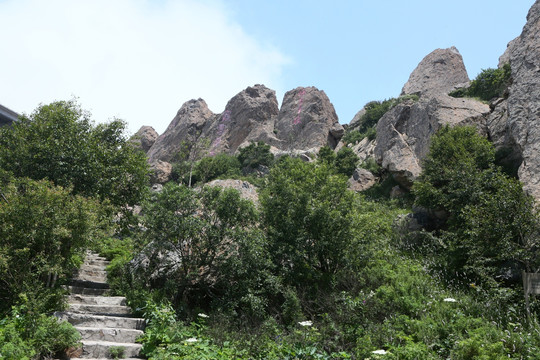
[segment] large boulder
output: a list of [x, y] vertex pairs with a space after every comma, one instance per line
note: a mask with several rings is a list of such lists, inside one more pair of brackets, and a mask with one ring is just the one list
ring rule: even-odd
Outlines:
[[473, 99], [451, 97], [443, 93], [426, 93], [417, 101], [410, 100], [397, 105], [385, 114], [379, 121], [377, 125], [377, 135], [374, 153], [377, 162], [392, 173], [395, 179], [405, 188], [409, 188], [421, 172], [421, 163], [429, 151], [430, 137], [434, 134], [443, 126], [470, 125], [477, 126], [481, 132], [486, 133], [486, 120], [490, 111], [489, 106]]
[[462, 56], [455, 47], [445, 49], [436, 49], [425, 57], [411, 74], [407, 82], [402, 89], [402, 94], [415, 94], [420, 95], [437, 92], [444, 93], [448, 93], [453, 89], [469, 82], [469, 78], [463, 62]]
[[186, 158], [189, 154], [192, 147], [198, 140], [205, 125], [212, 119], [217, 116], [210, 111], [205, 101], [201, 99], [187, 101], [188, 102], [184, 103], [164, 133], [160, 135], [148, 152], [149, 163], [154, 163], [158, 160], [169, 162], [178, 156]]
[[152, 147], [159, 135], [158, 134], [153, 127], [147, 126], [142, 126], [130, 139], [130, 143], [137, 148], [147, 153], [151, 147]]
[[314, 87], [299, 87], [286, 93], [283, 100], [282, 105], [274, 129], [278, 142], [272, 145], [284, 151], [301, 150], [311, 151], [315, 154], [322, 146], [328, 146], [333, 149], [335, 148], [344, 133], [344, 129], [339, 123], [334, 107], [327, 96], [324, 91], [319, 90]]
[[506, 125], [508, 132], [508, 139], [503, 141], [516, 144], [515, 148], [519, 151], [522, 160], [518, 173], [519, 179], [524, 185], [525, 190], [536, 198], [540, 199], [540, 150], [540, 0], [537, 0], [529, 11], [526, 24], [520, 36], [509, 44], [508, 51], [512, 74], [512, 83], [510, 87], [507, 102], [508, 115]]
[[157, 160], [150, 164], [151, 174], [151, 183], [163, 184], [169, 181], [171, 176], [172, 170], [172, 165], [169, 163], [161, 160]]
[[256, 86], [246, 88], [231, 99], [227, 104], [224, 112], [206, 125], [202, 132], [201, 138], [209, 139], [211, 143], [209, 152], [211, 155], [224, 152], [233, 153], [243, 144], [249, 141], [255, 141], [262, 137], [269, 137], [273, 130], [274, 121], [279, 112], [278, 102], [274, 91], [262, 85], [254, 85]]

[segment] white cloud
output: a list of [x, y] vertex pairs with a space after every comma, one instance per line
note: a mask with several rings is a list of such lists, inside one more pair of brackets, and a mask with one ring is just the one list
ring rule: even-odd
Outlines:
[[281, 69], [290, 61], [280, 51], [258, 41], [243, 30], [232, 18], [223, 4], [217, 1], [180, 0], [176, 1], [124, 0], [4, 0], [0, 2], [0, 40], [3, 50], [0, 56], [0, 103], [16, 111], [30, 113], [38, 104], [79, 97], [82, 107], [91, 111], [96, 121], [104, 121], [115, 116], [127, 120], [132, 133], [144, 124], [154, 126], [159, 133], [163, 132], [182, 104], [192, 98], [204, 97], [213, 112], [221, 112], [229, 99], [247, 86], [260, 82], [281, 93]]

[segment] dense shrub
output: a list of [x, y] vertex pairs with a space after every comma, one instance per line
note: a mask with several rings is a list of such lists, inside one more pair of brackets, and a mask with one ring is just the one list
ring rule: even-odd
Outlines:
[[344, 175], [348, 177], [352, 176], [352, 175], [358, 164], [359, 160], [357, 155], [351, 148], [347, 147], [343, 147], [337, 152], [336, 157], [335, 164], [337, 172]]
[[11, 126], [0, 128], [0, 168], [10, 171], [17, 177], [29, 177], [36, 180], [49, 179], [56, 185], [64, 187], [72, 187], [74, 193], [98, 198], [102, 200], [107, 199], [117, 206], [134, 205], [143, 198], [148, 181], [147, 176], [148, 171], [145, 156], [130, 145], [124, 135], [125, 123], [117, 119], [107, 124], [93, 125], [89, 113], [81, 109], [75, 101], [60, 101], [38, 107], [31, 115], [22, 117]]
[[71, 272], [81, 258], [82, 251], [90, 244], [98, 223], [98, 205], [89, 199], [71, 195], [70, 190], [57, 187], [46, 181], [35, 181], [27, 179], [16, 179], [2, 190], [3, 197], [0, 201], [0, 260], [0, 313], [7, 310], [16, 302], [19, 295], [25, 293], [35, 298], [36, 309], [40, 312], [55, 310], [62, 294], [59, 285]]
[[482, 100], [489, 101], [497, 97], [502, 97], [510, 84], [511, 78], [511, 69], [510, 64], [506, 63], [502, 68], [495, 69], [491, 68], [483, 70], [477, 76], [470, 84], [469, 87], [457, 89], [449, 94], [450, 96], [459, 97], [476, 97]]
[[260, 141], [256, 143], [252, 142], [247, 146], [239, 149], [237, 157], [241, 164], [241, 167], [244, 168], [248, 167], [254, 169], [261, 165], [268, 167], [272, 166], [274, 159], [274, 155], [270, 151], [270, 146]]
[[199, 182], [205, 183], [222, 176], [230, 177], [233, 176], [239, 176], [241, 171], [241, 165], [239, 160], [234, 156], [222, 153], [217, 155], [203, 158], [195, 164], [194, 171], [194, 181], [191, 183]]
[[539, 218], [532, 198], [524, 193], [521, 185], [517, 180], [510, 178], [494, 165], [495, 153], [493, 146], [488, 141], [477, 134], [474, 128], [462, 127], [450, 128], [445, 126], [432, 140], [429, 153], [424, 163], [424, 168], [419, 180], [413, 188], [417, 204], [432, 210], [444, 211], [447, 215], [441, 238], [447, 248], [445, 252], [452, 268], [457, 271], [464, 271], [478, 281], [494, 283], [496, 278], [501, 275], [503, 263], [520, 263], [522, 268], [530, 271], [537, 268], [539, 263], [537, 254], [539, 225]]

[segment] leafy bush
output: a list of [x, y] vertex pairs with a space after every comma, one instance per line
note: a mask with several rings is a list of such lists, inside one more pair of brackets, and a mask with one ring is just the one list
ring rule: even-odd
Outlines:
[[240, 175], [241, 166], [240, 161], [235, 157], [224, 153], [213, 156], [206, 157], [197, 162], [194, 168], [194, 177], [201, 182], [205, 183], [222, 176], [230, 177]]
[[488, 102], [494, 98], [503, 96], [505, 91], [510, 84], [511, 78], [511, 69], [510, 64], [507, 63], [501, 68], [496, 69], [490, 68], [482, 70], [470, 84], [469, 87], [457, 89], [449, 94], [450, 96], [457, 97], [477, 97]]
[[78, 331], [70, 324], [66, 322], [59, 322], [57, 318], [33, 312], [34, 306], [25, 299], [21, 305], [14, 307], [9, 315], [0, 320], [0, 358], [14, 360], [25, 359], [33, 359], [37, 355], [46, 358], [60, 355], [69, 348], [77, 345], [81, 337]]
[[434, 136], [419, 181], [414, 184], [413, 190], [416, 197], [416, 203], [426, 208], [446, 212], [447, 218], [441, 239], [447, 248], [446, 252], [451, 268], [457, 271], [464, 271], [478, 281], [490, 282], [493, 286], [504, 262], [519, 262], [522, 268], [531, 271], [538, 267], [537, 251], [540, 223], [533, 199], [524, 193], [521, 185], [517, 180], [510, 178], [494, 166], [495, 152], [493, 147], [488, 141], [477, 134], [474, 128], [464, 127], [449, 128], [445, 127]]
[[84, 249], [89, 245], [96, 230], [98, 206], [96, 202], [77, 196], [73, 196], [69, 190], [54, 186], [46, 181], [35, 181], [27, 179], [16, 179], [3, 190], [4, 199], [0, 200], [0, 271], [3, 275], [0, 279], [0, 314], [14, 305], [19, 295], [25, 293], [35, 298], [37, 312], [45, 312], [57, 309], [62, 292], [59, 286], [71, 273]]
[[337, 172], [344, 175], [348, 177], [352, 176], [353, 173], [357, 166], [359, 159], [355, 152], [351, 148], [347, 147], [343, 147], [337, 152], [336, 157], [335, 164]]
[[273, 167], [268, 178], [268, 184], [262, 191], [260, 200], [262, 208], [263, 223], [266, 227], [270, 243], [270, 251], [276, 271], [287, 279], [289, 284], [305, 284], [313, 282], [330, 281], [333, 273], [344, 265], [346, 249], [353, 237], [353, 195], [347, 189], [347, 181], [343, 176], [335, 175], [326, 165], [319, 166], [296, 159], [287, 158], [281, 161]]
[[35, 180], [49, 179], [56, 185], [67, 188], [72, 187], [74, 193], [98, 198], [102, 200], [107, 199], [117, 206], [134, 205], [143, 198], [148, 181], [147, 176], [148, 170], [145, 156], [130, 145], [124, 135], [125, 123], [117, 119], [107, 124], [93, 125], [89, 113], [81, 109], [75, 101], [60, 101], [45, 105], [41, 105], [29, 116], [22, 115], [11, 127], [0, 127], [0, 168], [10, 171], [17, 177], [29, 177]]
[[241, 164], [241, 167], [244, 168], [248, 167], [254, 169], [261, 165], [269, 167], [273, 165], [274, 159], [274, 155], [270, 151], [270, 146], [260, 141], [256, 143], [252, 142], [249, 145], [238, 150], [238, 154], [237, 157]]

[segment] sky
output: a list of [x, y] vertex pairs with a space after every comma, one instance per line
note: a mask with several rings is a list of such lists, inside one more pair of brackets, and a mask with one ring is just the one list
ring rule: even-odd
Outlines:
[[425, 56], [435, 49], [456, 46], [462, 55], [470, 78], [474, 78], [481, 70], [496, 66], [508, 43], [520, 34], [534, 0], [455, 0], [451, 1], [411, 0], [110, 0], [0, 0], [0, 104], [20, 113], [30, 114], [41, 104], [76, 98], [83, 109], [90, 110], [96, 123], [118, 118], [126, 120], [130, 135], [144, 125], [153, 126], [159, 134], [163, 133], [183, 103], [193, 98], [203, 98], [214, 113], [223, 113], [227, 101], [248, 86], [263, 84], [274, 90], [280, 103], [286, 91], [302, 86], [314, 86], [326, 92], [335, 108], [341, 124], [347, 124], [368, 101], [397, 97], [412, 71]]

